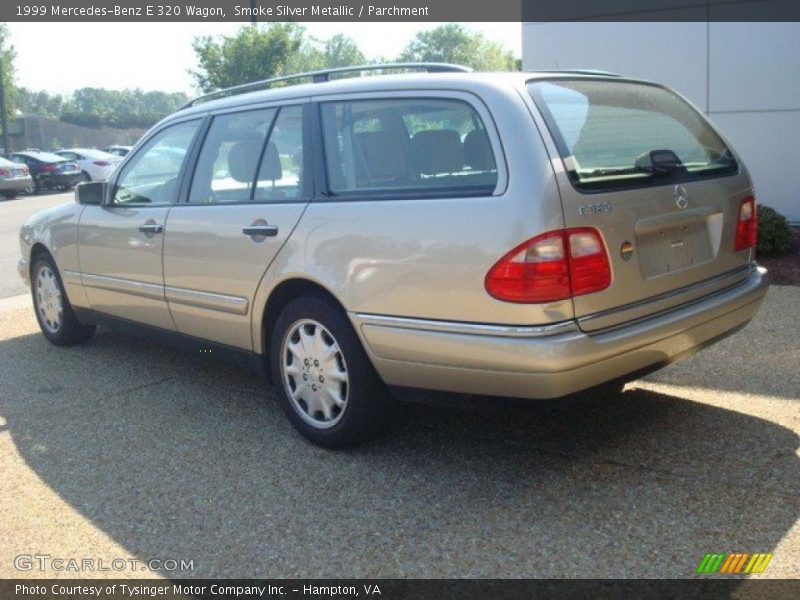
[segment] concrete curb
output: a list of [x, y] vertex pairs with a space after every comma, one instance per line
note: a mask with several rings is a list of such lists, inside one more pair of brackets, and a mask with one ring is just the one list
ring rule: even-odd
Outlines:
[[30, 294], [24, 294], [0, 299], [0, 312], [30, 308], [32, 305], [32, 300]]

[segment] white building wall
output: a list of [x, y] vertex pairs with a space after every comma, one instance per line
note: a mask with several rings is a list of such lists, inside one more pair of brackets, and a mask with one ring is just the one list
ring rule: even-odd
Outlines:
[[522, 69], [598, 69], [665, 83], [688, 98], [714, 122], [742, 156], [753, 178], [758, 200], [779, 210], [792, 221], [800, 222], [800, 72], [800, 23], [713, 23], [699, 22], [665, 23], [524, 23], [522, 27]]

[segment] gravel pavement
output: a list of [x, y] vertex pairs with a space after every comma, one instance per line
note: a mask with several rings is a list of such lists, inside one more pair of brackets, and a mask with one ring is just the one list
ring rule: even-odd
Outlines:
[[[0, 577], [14, 577], [13, 556], [40, 553], [63, 557], [191, 559], [195, 569], [176, 574], [200, 577], [691, 577], [706, 552], [771, 552], [775, 555], [762, 577], [800, 577], [800, 410], [800, 288], [772, 287], [757, 319], [741, 332], [690, 359], [630, 385], [620, 397], [587, 397], [577, 402], [511, 408], [404, 405], [397, 427], [384, 439], [360, 449], [336, 453], [312, 447], [293, 432], [264, 380], [233, 366], [104, 331], [84, 347], [53, 348], [39, 333], [25, 298], [0, 302], [0, 559]], [[130, 569], [122, 575], [154, 576]], [[72, 575], [37, 571], [25, 575]]]

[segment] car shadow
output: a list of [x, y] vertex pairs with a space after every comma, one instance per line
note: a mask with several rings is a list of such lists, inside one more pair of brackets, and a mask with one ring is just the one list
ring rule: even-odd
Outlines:
[[4, 381], [0, 413], [20, 455], [38, 477], [96, 527], [140, 559], [172, 557], [194, 560], [194, 571], [172, 575], [216, 577], [691, 577], [706, 552], [771, 552], [800, 516], [798, 434], [765, 419], [643, 389], [607, 396], [588, 394], [576, 401], [521, 407], [475, 403], [469, 408], [403, 404], [396, 427], [379, 441], [351, 451], [329, 452], [308, 444], [290, 428], [265, 381], [236, 367], [104, 331], [84, 347], [54, 348], [36, 334], [0, 342], [0, 368]]

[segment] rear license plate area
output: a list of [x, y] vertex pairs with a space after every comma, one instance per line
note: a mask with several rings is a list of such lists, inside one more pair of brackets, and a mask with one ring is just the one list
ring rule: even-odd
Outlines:
[[714, 259], [718, 251], [722, 220], [720, 213], [690, 219], [661, 227], [646, 227], [636, 233], [640, 269], [643, 278], [648, 279], [672, 273], [683, 271], [708, 262]]

